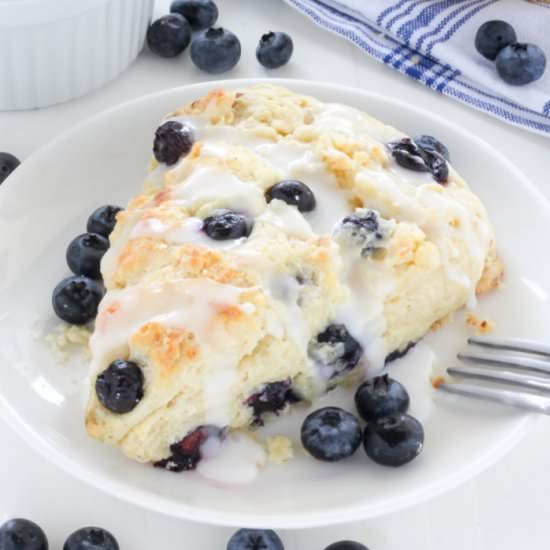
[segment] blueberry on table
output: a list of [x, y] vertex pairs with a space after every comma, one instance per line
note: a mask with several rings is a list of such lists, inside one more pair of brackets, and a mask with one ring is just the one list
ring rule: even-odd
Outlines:
[[293, 52], [293, 42], [290, 36], [283, 32], [270, 32], [262, 35], [256, 50], [256, 56], [261, 65], [269, 69], [279, 68], [289, 62]]
[[16, 518], [8, 521], [0, 526], [0, 550], [48, 550], [49, 547], [47, 538], [43, 530], [35, 523], [29, 520], [20, 518]]
[[250, 529], [239, 529], [230, 539], [225, 550], [284, 550], [284, 546], [279, 536], [272, 530]]
[[100, 263], [103, 256], [109, 247], [109, 242], [104, 236], [94, 233], [85, 233], [76, 237], [69, 245], [66, 254], [66, 260], [69, 267], [75, 275], [82, 275], [94, 279], [101, 279]]
[[96, 317], [98, 306], [104, 294], [103, 286], [98, 282], [86, 277], [80, 276], [73, 276], [63, 280], [55, 287], [52, 297], [52, 302], [53, 308], [57, 316], [62, 320], [70, 324], [81, 325], [91, 322]]
[[0, 152], [0, 184], [19, 166], [20, 162], [15, 156], [9, 153], [5, 152]]
[[107, 239], [116, 225], [116, 214], [124, 209], [120, 207], [112, 205], [106, 205], [96, 209], [89, 217], [87, 223], [87, 231], [90, 233], [95, 233], [101, 235]]
[[443, 157], [446, 161], [450, 161], [450, 154], [448, 148], [441, 142], [434, 137], [430, 135], [420, 135], [413, 138], [413, 141], [420, 147], [425, 150], [431, 149]]
[[419, 421], [407, 414], [394, 414], [368, 423], [364, 435], [364, 448], [369, 458], [381, 465], [396, 467], [406, 464], [418, 456], [422, 450], [424, 441], [424, 431]]
[[496, 70], [502, 80], [511, 85], [519, 86], [531, 83], [541, 78], [544, 73], [546, 66], [546, 57], [544, 51], [536, 45], [523, 43], [517, 43], [504, 47], [498, 54], [496, 60]]
[[191, 48], [191, 57], [193, 62], [199, 69], [212, 74], [218, 74], [231, 70], [238, 62], [241, 55], [241, 45], [239, 40], [235, 34], [228, 30], [223, 28], [210, 28], [197, 36], [193, 41]]
[[408, 409], [410, 401], [409, 396], [403, 385], [391, 378], [387, 374], [367, 380], [360, 385], [355, 394], [355, 403], [360, 416], [366, 421], [370, 421], [397, 413], [405, 413]]
[[327, 327], [313, 339], [308, 343], [308, 354], [311, 359], [324, 370], [328, 371], [329, 378], [334, 378], [353, 369], [358, 363], [363, 353], [363, 348], [352, 336], [344, 325], [340, 324], [332, 324]]
[[78, 530], [70, 535], [64, 544], [63, 550], [119, 550], [119, 546], [117, 541], [113, 535], [108, 531], [99, 527], [86, 527]]
[[337, 407], [324, 407], [313, 412], [304, 420], [301, 430], [301, 440], [304, 447], [313, 457], [323, 461], [334, 462], [347, 458], [354, 454], [361, 444], [362, 434], [359, 422], [354, 415]]
[[110, 411], [117, 414], [124, 414], [129, 412], [135, 408], [142, 399], [144, 392], [144, 378], [142, 369], [137, 363], [120, 359], [116, 359], [106, 369], [97, 376], [95, 384], [95, 389], [99, 402]]
[[484, 23], [477, 31], [475, 39], [475, 46], [478, 52], [486, 58], [492, 61], [496, 59], [498, 53], [505, 47], [517, 41], [515, 30], [509, 23], [501, 20], [492, 20]]
[[173, 13], [159, 18], [149, 26], [146, 37], [147, 43], [152, 52], [162, 57], [169, 58], [175, 57], [182, 53], [191, 41], [192, 32], [191, 27], [187, 19], [178, 13]]
[[211, 215], [204, 219], [203, 226], [203, 231], [211, 238], [215, 240], [231, 240], [249, 236], [252, 230], [252, 224], [248, 218], [243, 214], [225, 210], [218, 210]]
[[175, 164], [183, 157], [187, 156], [191, 150], [194, 142], [194, 136], [193, 131], [189, 126], [185, 125], [178, 121], [167, 121], [156, 129], [153, 147], [153, 152], [156, 160], [160, 163], [171, 165]]
[[336, 542], [328, 546], [325, 550], [369, 550], [366, 546], [360, 543], [352, 541], [346, 541], [342, 541]]
[[187, 19], [193, 31], [202, 30], [213, 26], [217, 20], [219, 13], [216, 4], [211, 0], [174, 0], [170, 7], [170, 12], [179, 14]]
[[270, 202], [274, 199], [279, 199], [290, 205], [297, 207], [300, 212], [308, 212], [314, 210], [316, 205], [316, 200], [314, 195], [310, 188], [302, 182], [295, 180], [284, 180], [277, 183], [267, 190], [266, 195], [267, 202]]

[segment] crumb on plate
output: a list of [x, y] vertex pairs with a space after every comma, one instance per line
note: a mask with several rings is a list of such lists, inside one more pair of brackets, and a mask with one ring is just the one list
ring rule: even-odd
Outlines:
[[271, 437], [268, 437], [266, 441], [266, 445], [269, 461], [277, 464], [281, 464], [293, 458], [294, 454], [292, 443], [290, 439], [284, 436], [275, 436]]
[[431, 380], [432, 387], [435, 389], [437, 389], [443, 384], [446, 382], [445, 377], [440, 375], [436, 377]]
[[466, 324], [474, 328], [477, 334], [487, 334], [492, 332], [495, 327], [495, 323], [489, 320], [483, 319], [479, 319], [474, 313], [470, 313], [465, 317]]
[[58, 324], [51, 332], [44, 337], [49, 346], [54, 356], [59, 360], [63, 362], [67, 361], [71, 349], [75, 347], [81, 347], [88, 357], [90, 353], [89, 346], [89, 341], [91, 333], [87, 327], [65, 324]]

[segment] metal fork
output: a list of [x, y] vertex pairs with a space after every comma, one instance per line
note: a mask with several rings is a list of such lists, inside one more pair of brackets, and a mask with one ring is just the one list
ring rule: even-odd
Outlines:
[[525, 339], [490, 337], [473, 337], [468, 339], [468, 345], [485, 348], [485, 351], [475, 351], [467, 350], [456, 355], [462, 362], [485, 366], [448, 367], [447, 372], [454, 377], [477, 380], [527, 389], [531, 391], [507, 390], [482, 384], [442, 383], [438, 388], [446, 392], [496, 402], [550, 415], [550, 345]]

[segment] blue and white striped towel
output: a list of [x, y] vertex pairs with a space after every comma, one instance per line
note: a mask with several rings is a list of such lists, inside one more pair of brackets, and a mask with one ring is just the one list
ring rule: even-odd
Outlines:
[[[289, 4], [305, 14], [319, 25], [349, 40], [373, 57], [437, 91], [516, 126], [550, 137], [550, 4], [513, 0], [284, 0]], [[502, 19], [514, 24], [519, 41], [535, 43], [545, 51], [549, 62], [544, 76], [536, 82], [520, 87], [507, 85], [497, 75], [493, 64], [477, 53], [474, 46], [474, 37], [481, 23], [492, 19]]]

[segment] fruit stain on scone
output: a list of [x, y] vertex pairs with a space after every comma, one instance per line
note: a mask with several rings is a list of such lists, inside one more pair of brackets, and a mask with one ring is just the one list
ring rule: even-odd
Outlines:
[[[503, 270], [495, 252], [494, 232], [483, 205], [448, 162], [446, 148], [428, 135], [415, 140], [351, 107], [326, 103], [269, 84], [232, 91], [217, 90], [169, 115], [157, 131], [154, 145], [155, 157], [143, 191], [119, 214], [101, 269], [107, 291], [101, 302], [91, 343], [93, 380], [85, 420], [91, 436], [118, 446], [130, 458], [175, 471], [196, 469], [204, 460], [203, 471], [211, 472], [212, 449], [234, 449], [234, 431], [260, 425], [298, 401], [309, 402], [351, 376], [362, 378], [378, 374], [386, 362], [403, 354], [441, 319], [498, 285]], [[255, 450], [257, 466], [265, 462], [265, 454]]]

